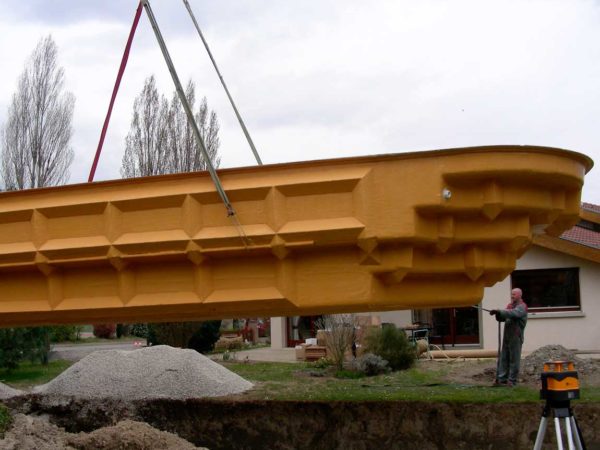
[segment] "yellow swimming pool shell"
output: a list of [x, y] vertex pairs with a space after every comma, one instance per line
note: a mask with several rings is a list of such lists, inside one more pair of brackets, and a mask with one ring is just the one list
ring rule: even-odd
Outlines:
[[559, 234], [577, 223], [583, 179], [593, 162], [582, 154], [553, 148], [524, 146], [493, 146], [302, 162], [220, 170], [218, 174], [237, 214], [229, 218], [207, 173], [190, 173], [0, 193], [0, 325], [185, 320], [211, 318], [302, 315], [323, 313], [380, 311], [424, 307], [444, 307], [477, 304], [485, 288], [505, 278], [514, 269], [516, 259], [527, 249], [534, 233]]

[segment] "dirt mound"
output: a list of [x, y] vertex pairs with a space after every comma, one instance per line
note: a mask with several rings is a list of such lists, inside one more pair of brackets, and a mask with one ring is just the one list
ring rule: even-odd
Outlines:
[[129, 420], [124, 420], [114, 426], [102, 428], [88, 434], [82, 433], [70, 436], [67, 439], [70, 445], [78, 449], [116, 450], [127, 449], [176, 449], [180, 450], [197, 449], [197, 447], [173, 434], [157, 430], [146, 423]]
[[[519, 382], [534, 385], [538, 384], [543, 368], [544, 363], [550, 361], [572, 361], [579, 376], [580, 380], [589, 386], [600, 386], [600, 361], [592, 359], [583, 359], [576, 356], [575, 352], [567, 349], [560, 345], [550, 345], [539, 348], [521, 360], [521, 367], [519, 375]], [[494, 381], [496, 374], [496, 361], [486, 363], [485, 366], [478, 364], [469, 364], [458, 367], [451, 374], [454, 380], [460, 380], [463, 376], [463, 382], [473, 381], [484, 384], [491, 383]]]
[[547, 345], [536, 350], [523, 359], [521, 365], [521, 376], [528, 381], [538, 381], [543, 370], [543, 366], [545, 362], [552, 361], [572, 361], [578, 374], [583, 376], [583, 378], [595, 375], [600, 372], [600, 362], [593, 360], [583, 359], [576, 356], [575, 352], [567, 349], [560, 345]]
[[133, 351], [112, 350], [95, 352], [87, 356], [47, 384], [36, 388], [35, 392], [48, 395], [71, 396], [81, 398], [114, 398], [128, 400], [136, 400], [156, 398], [182, 399], [212, 397], [241, 393], [253, 387], [251, 383], [208, 358], [193, 350], [185, 349], [177, 349], [167, 346], [157, 346]]
[[35, 417], [17, 414], [11, 428], [0, 442], [0, 448], [7, 450], [73, 450], [77, 449], [120, 450], [154, 450], [173, 449], [190, 450], [199, 448], [174, 434], [157, 430], [144, 423], [127, 420], [120, 422], [116, 425], [99, 429], [89, 433], [71, 434], [52, 424], [42, 417]]

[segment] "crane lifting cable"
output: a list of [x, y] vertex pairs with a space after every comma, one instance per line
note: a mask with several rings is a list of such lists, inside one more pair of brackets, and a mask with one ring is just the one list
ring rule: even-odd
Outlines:
[[146, 12], [172, 78], [177, 93], [186, 114], [196, 140], [205, 159], [208, 170], [218, 193], [222, 200], [227, 210], [227, 214], [231, 219], [239, 234], [246, 248], [252, 244], [244, 231], [242, 226], [237, 217], [234, 209], [224, 189], [211, 159], [207, 151], [206, 146], [194, 117], [193, 112], [186, 97], [182, 86], [169, 53], [161, 33], [152, 9], [148, 0], [141, 0]]
[[177, 93], [186, 114], [196, 140], [205, 159], [207, 168], [219, 195], [224, 203], [230, 216], [236, 214], [223, 188], [215, 168], [209, 155], [197, 124], [195, 120], [193, 112], [186, 97], [182, 86], [169, 53], [148, 0], [141, 0], [148, 17], [162, 53], [172, 78]]
[[187, 0], [182, 0], [185, 6], [203, 43], [224, 89], [247, 140], [250, 147], [254, 155], [258, 165], [263, 165], [262, 161], [240, 114], [228, 89], [222, 74], [221, 74], [207, 42], [200, 28], [189, 3]]

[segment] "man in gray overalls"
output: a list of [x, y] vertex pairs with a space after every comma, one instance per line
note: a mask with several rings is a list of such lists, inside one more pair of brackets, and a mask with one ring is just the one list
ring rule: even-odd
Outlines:
[[521, 350], [524, 339], [524, 331], [527, 321], [527, 306], [522, 298], [522, 292], [520, 288], [516, 288], [511, 290], [511, 300], [506, 309], [500, 310], [491, 310], [490, 314], [495, 316], [497, 321], [505, 323], [501, 354], [499, 357], [498, 369], [496, 377], [495, 385], [504, 385], [512, 387], [517, 384], [520, 367]]

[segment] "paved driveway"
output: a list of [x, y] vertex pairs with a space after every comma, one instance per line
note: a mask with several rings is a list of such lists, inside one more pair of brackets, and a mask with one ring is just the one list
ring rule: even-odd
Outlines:
[[[134, 341], [129, 341], [127, 342], [104, 343], [76, 344], [55, 344], [53, 345], [49, 356], [50, 360], [61, 360], [78, 361], [92, 352], [102, 350], [120, 350], [133, 351], [141, 347], [134, 345]], [[138, 342], [145, 344], [145, 340], [139, 340]]]

